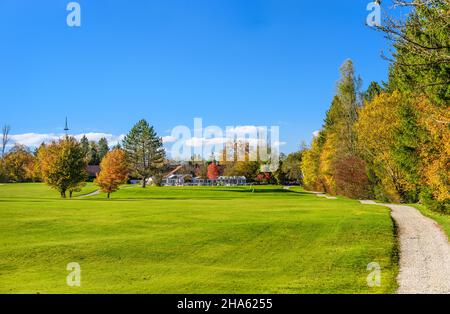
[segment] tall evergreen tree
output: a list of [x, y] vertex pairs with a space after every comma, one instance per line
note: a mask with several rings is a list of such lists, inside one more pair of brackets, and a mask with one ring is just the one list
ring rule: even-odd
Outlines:
[[90, 141], [89, 144], [89, 165], [99, 165], [101, 160], [100, 161], [99, 152], [99, 148], [97, 142], [93, 141]]
[[450, 0], [394, 0], [404, 7], [408, 6], [412, 9], [406, 20], [399, 20], [390, 15], [378, 29], [386, 33], [388, 39], [392, 40], [395, 52], [391, 61], [389, 84], [391, 91], [397, 89], [403, 92], [424, 93], [437, 105], [447, 107], [450, 102], [450, 29], [449, 25], [450, 15]]
[[163, 146], [162, 139], [158, 137], [153, 127], [149, 125], [147, 121], [143, 119], [136, 124], [125, 137], [123, 141], [123, 147], [132, 175], [142, 180], [142, 187], [145, 187], [148, 179], [155, 175], [160, 174], [164, 165], [165, 152]]
[[392, 148], [393, 152], [393, 156], [396, 163], [406, 181], [414, 188], [411, 188], [402, 195], [401, 194], [403, 201], [412, 203], [417, 201], [420, 191], [418, 187], [420, 176], [420, 160], [419, 151], [421, 144], [421, 127], [418, 121], [418, 114], [409, 101], [405, 100], [399, 107], [398, 112], [399, 126], [396, 131], [395, 142]]
[[368, 89], [365, 91], [363, 96], [364, 100], [364, 101], [369, 102], [373, 100], [375, 96], [380, 95], [380, 94], [383, 90], [381, 86], [376, 82], [372, 81], [369, 85]]
[[80, 144], [82, 148], [84, 154], [87, 162], [89, 163], [90, 161], [90, 146], [88, 138], [87, 139], [86, 135], [83, 135], [83, 136], [80, 141]]
[[100, 139], [98, 143], [98, 156], [100, 161], [100, 163], [109, 151], [109, 147], [107, 139], [103, 137], [103, 138]]
[[342, 111], [339, 113], [343, 115], [342, 124], [342, 129], [338, 131], [340, 139], [350, 153], [355, 153], [356, 137], [353, 126], [357, 119], [357, 111], [361, 103], [361, 95], [360, 91], [361, 83], [361, 78], [356, 76], [353, 63], [351, 60], [346, 60], [340, 69], [341, 77], [337, 86], [337, 95]]

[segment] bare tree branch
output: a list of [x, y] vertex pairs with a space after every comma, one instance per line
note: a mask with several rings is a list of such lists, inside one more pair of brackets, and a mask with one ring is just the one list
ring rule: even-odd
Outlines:
[[2, 130], [2, 157], [4, 156], [6, 149], [6, 147], [9, 141], [9, 135], [10, 129], [11, 129], [9, 125], [5, 125]]

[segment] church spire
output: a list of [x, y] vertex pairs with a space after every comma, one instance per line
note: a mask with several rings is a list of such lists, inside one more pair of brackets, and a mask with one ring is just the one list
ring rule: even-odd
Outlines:
[[66, 116], [65, 122], [65, 126], [64, 130], [67, 136], [69, 130], [68, 125], [68, 121]]

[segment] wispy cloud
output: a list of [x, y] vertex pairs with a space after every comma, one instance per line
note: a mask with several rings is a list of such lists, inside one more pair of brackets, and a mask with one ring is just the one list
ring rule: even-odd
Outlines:
[[317, 130], [313, 132], [313, 137], [315, 138], [319, 136], [320, 132], [320, 130]]
[[206, 145], [220, 145], [230, 141], [230, 139], [222, 137], [212, 138], [202, 138], [192, 137], [191, 139], [187, 139], [185, 142], [186, 145], [190, 147], [198, 147]]
[[[17, 143], [23, 145], [30, 147], [37, 147], [44, 143], [48, 143], [54, 140], [58, 140], [64, 136], [64, 134], [48, 133], [24, 133], [22, 134], [15, 134], [10, 136], [11, 142], [9, 146], [11, 146]], [[97, 141], [105, 137], [110, 145], [116, 145], [117, 143], [122, 141], [125, 135], [115, 135], [108, 133], [101, 133], [89, 132], [91, 133], [73, 135], [78, 141], [85, 135], [91, 141]]]
[[[251, 145], [265, 144], [268, 140], [260, 140], [256, 138], [229, 138], [225, 137], [209, 138], [199, 138], [193, 137], [193, 138], [185, 140], [185, 144], [189, 147], [196, 147], [218, 145], [222, 145], [228, 143], [233, 143], [235, 140], [247, 143]], [[277, 141], [272, 143], [268, 143], [272, 146], [282, 146], [287, 144], [287, 142]]]
[[166, 136], [162, 137], [163, 144], [164, 143], [172, 143], [177, 141], [177, 138], [173, 136]]

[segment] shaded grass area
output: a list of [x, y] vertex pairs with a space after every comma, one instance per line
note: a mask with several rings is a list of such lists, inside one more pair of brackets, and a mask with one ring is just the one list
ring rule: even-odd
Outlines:
[[[11, 199], [34, 199], [38, 198], [53, 199], [59, 199], [60, 197], [59, 193], [55, 190], [50, 188], [42, 183], [30, 183], [22, 184], [0, 184], [0, 200]], [[97, 187], [91, 182], [87, 182], [80, 192], [74, 192], [72, 197], [77, 197], [86, 194], [88, 194], [97, 190]], [[69, 193], [67, 193], [67, 197], [69, 197]]]
[[[255, 293], [390, 293], [396, 290], [395, 278], [397, 270], [393, 225], [387, 208], [360, 204], [356, 201], [346, 199], [326, 200], [296, 188], [289, 191], [276, 187], [237, 188], [175, 187], [141, 189], [135, 186], [124, 186], [107, 201], [104, 195], [68, 200], [58, 199], [57, 193], [40, 184], [0, 185], [0, 292], [5, 293]], [[66, 265], [71, 262], [79, 262], [82, 272], [82, 287], [66, 286]], [[367, 265], [372, 262], [378, 262], [382, 268], [382, 287], [367, 287]], [[90, 186], [79, 194], [89, 193]]]

